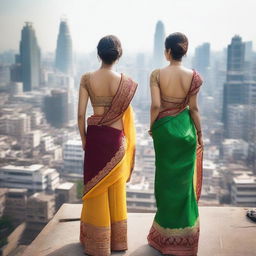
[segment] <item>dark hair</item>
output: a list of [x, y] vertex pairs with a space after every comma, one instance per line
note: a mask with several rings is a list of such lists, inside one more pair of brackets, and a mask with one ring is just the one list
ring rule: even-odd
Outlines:
[[188, 38], [182, 33], [180, 32], [176, 32], [171, 34], [166, 38], [165, 43], [165, 49], [168, 50], [170, 49], [171, 51], [172, 59], [180, 61], [185, 54], [187, 53], [188, 47]]
[[97, 49], [98, 54], [100, 58], [103, 62], [107, 64], [111, 64], [113, 63], [122, 56], [122, 49], [120, 40], [117, 37], [113, 35], [109, 35], [102, 38], [101, 39], [98, 44]]

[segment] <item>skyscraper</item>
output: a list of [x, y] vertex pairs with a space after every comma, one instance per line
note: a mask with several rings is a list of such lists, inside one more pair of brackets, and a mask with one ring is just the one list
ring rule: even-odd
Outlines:
[[195, 67], [203, 77], [206, 77], [207, 75], [207, 69], [209, 68], [210, 64], [210, 44], [208, 43], [203, 43], [203, 44], [197, 47], [196, 47], [195, 51], [194, 64]]
[[232, 38], [231, 44], [228, 45], [227, 67], [227, 81], [242, 81], [244, 78], [244, 71], [245, 51], [245, 45], [240, 36], [236, 35]]
[[153, 66], [159, 68], [163, 66], [164, 62], [164, 46], [165, 34], [165, 30], [164, 25], [162, 21], [158, 21], [156, 25], [156, 27], [154, 37], [154, 45], [153, 62]]
[[12, 81], [17, 82], [23, 82], [23, 91], [30, 91], [39, 86], [40, 80], [40, 59], [41, 55], [40, 53], [40, 49], [38, 45], [36, 36], [35, 31], [31, 22], [26, 22], [23, 28], [21, 33], [20, 50], [20, 54], [16, 56], [16, 64], [13, 65], [11, 69], [11, 77]]
[[[234, 115], [233, 111], [243, 110], [243, 116], [249, 116], [249, 111], [256, 103], [256, 96], [255, 92], [256, 86], [256, 82], [248, 80], [245, 74], [245, 45], [241, 37], [236, 35], [232, 38], [231, 43], [228, 47], [227, 66], [227, 80], [224, 85], [223, 104], [223, 121], [225, 129], [225, 138], [232, 138], [234, 133], [233, 134], [234, 127], [232, 124], [232, 119]], [[235, 138], [238, 139], [242, 139], [249, 140], [248, 127], [249, 124], [244, 121], [240, 123], [242, 128], [240, 129], [244, 130], [242, 138]]]
[[60, 23], [59, 29], [59, 33], [58, 35], [56, 52], [55, 61], [55, 65], [56, 69], [66, 74], [72, 75], [73, 73], [73, 60], [72, 45], [72, 41], [67, 22], [65, 19], [62, 19]]

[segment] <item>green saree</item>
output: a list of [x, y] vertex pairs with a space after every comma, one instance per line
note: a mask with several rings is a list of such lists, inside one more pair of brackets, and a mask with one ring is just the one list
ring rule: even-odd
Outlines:
[[155, 194], [157, 209], [153, 224], [148, 236], [148, 241], [151, 246], [155, 248], [163, 254], [168, 254], [184, 256], [197, 255], [199, 235], [199, 218], [197, 202], [200, 196], [202, 180], [202, 148], [197, 146], [197, 138], [195, 126], [189, 112], [189, 108], [187, 106], [184, 110], [175, 116], [166, 116], [159, 119], [155, 122], [152, 128], [152, 134], [156, 156], [155, 161], [156, 168], [155, 181]]

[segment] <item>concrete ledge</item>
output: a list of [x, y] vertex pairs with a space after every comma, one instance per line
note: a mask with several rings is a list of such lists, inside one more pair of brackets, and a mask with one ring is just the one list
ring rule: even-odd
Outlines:
[[[246, 209], [238, 207], [200, 207], [200, 213], [201, 231], [198, 256], [251, 256], [256, 255], [256, 224], [252, 222], [245, 217]], [[79, 221], [65, 222], [59, 222], [58, 220], [64, 218], [80, 218], [81, 204], [64, 204], [54, 217], [25, 251], [22, 256], [80, 256], [85, 255], [79, 243]], [[113, 253], [113, 255], [146, 256], [159, 256], [160, 254], [152, 248], [147, 245], [146, 237], [153, 220], [154, 214], [148, 213], [129, 213], [128, 218], [128, 224], [129, 250], [124, 253]]]

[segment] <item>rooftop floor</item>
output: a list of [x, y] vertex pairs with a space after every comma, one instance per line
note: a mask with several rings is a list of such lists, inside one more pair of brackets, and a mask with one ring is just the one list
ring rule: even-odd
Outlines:
[[[246, 209], [238, 207], [200, 207], [200, 223], [201, 227], [198, 256], [252, 256], [256, 255], [256, 224], [252, 222], [245, 217]], [[64, 204], [54, 217], [25, 251], [22, 256], [80, 256], [85, 255], [79, 243], [79, 221], [63, 222], [57, 220], [64, 218], [79, 218], [82, 205], [78, 204]], [[153, 220], [154, 214], [150, 213], [129, 213], [128, 218], [128, 234], [129, 240], [128, 242], [129, 250], [124, 253], [113, 253], [113, 255], [148, 256], [157, 256], [162, 254], [147, 245], [146, 237]]]

